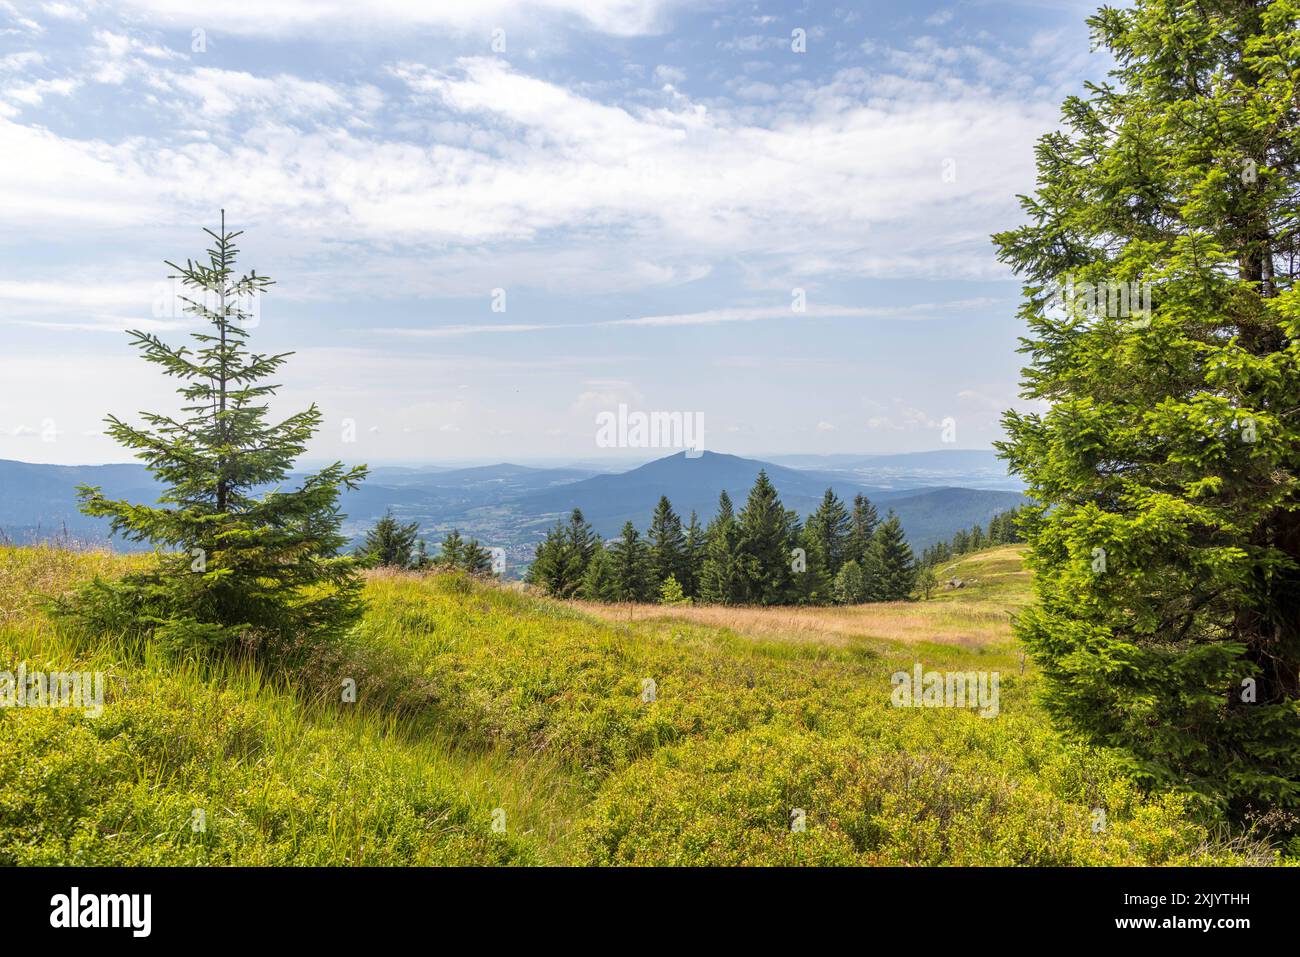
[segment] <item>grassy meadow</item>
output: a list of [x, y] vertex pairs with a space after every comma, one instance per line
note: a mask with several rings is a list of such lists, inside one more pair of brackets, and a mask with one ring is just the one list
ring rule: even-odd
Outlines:
[[847, 648], [877, 639], [907, 644], [932, 643], [960, 645], [972, 651], [1011, 644], [1011, 614], [1029, 600], [1029, 581], [1020, 561], [1024, 546], [1002, 546], [964, 557], [941, 568], [943, 582], [958, 577], [964, 584], [959, 588], [937, 587], [929, 600], [921, 602], [884, 602], [852, 606], [779, 606], [769, 607], [628, 605], [573, 603], [590, 614], [615, 623], [652, 619], [671, 619], [719, 628], [748, 636], [786, 643], [808, 642], [815, 645]]
[[[810, 609], [581, 606], [454, 574], [370, 573], [367, 616], [351, 638], [275, 671], [235, 660], [199, 660], [150, 641], [77, 632], [50, 620], [41, 600], [95, 574], [111, 576], [146, 558], [35, 547], [0, 549], [0, 669], [103, 671], [108, 676], [104, 712], [95, 718], [73, 709], [0, 708], [0, 864], [260, 864], [331, 865], [762, 864], [949, 865], [1265, 864], [1279, 861], [1277, 851], [1245, 835], [1231, 835], [1176, 796], [1142, 794], [1114, 757], [1060, 739], [1035, 701], [1036, 676], [1011, 635], [1011, 614], [1028, 599], [1028, 583], [1015, 546], [967, 555], [939, 575], [964, 581], [921, 602]], [[964, 708], [893, 708], [890, 675], [919, 663], [927, 670], [999, 672], [1001, 709], [994, 718]]]

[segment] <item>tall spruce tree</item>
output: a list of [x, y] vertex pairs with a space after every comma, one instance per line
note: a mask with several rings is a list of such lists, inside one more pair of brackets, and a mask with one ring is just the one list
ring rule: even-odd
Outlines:
[[653, 513], [652, 520], [647, 536], [648, 540], [651, 575], [656, 594], [667, 578], [674, 578], [680, 587], [685, 574], [686, 554], [686, 539], [680, 519], [666, 496], [661, 496]]
[[755, 604], [780, 604], [789, 601], [794, 590], [789, 517], [778, 496], [777, 491], [764, 470], [760, 471], [738, 518], [739, 534], [737, 553], [744, 602]]
[[463, 567], [467, 544], [457, 529], [453, 529], [445, 537], [441, 544], [437, 560], [438, 564], [450, 569]]
[[683, 595], [693, 600], [700, 598], [701, 580], [706, 551], [707, 541], [705, 530], [700, 524], [697, 513], [692, 509], [685, 535], [682, 585]]
[[464, 548], [459, 568], [473, 575], [487, 576], [492, 574], [492, 556], [490, 551], [479, 543], [476, 539], [471, 539]]
[[861, 587], [857, 601], [866, 602], [882, 600], [882, 571], [875, 543], [880, 521], [877, 510], [864, 494], [855, 494], [850, 533], [846, 549], [846, 559], [857, 563], [860, 573]]
[[850, 537], [854, 526], [852, 517], [832, 488], [827, 488], [819, 507], [809, 518], [806, 526], [811, 540], [815, 545], [824, 562], [826, 573], [833, 579], [849, 556]]
[[864, 570], [872, 549], [876, 529], [879, 524], [879, 517], [876, 509], [865, 495], [860, 493], [855, 495], [851, 519], [851, 525], [845, 551], [845, 560], [855, 560]]
[[534, 558], [525, 575], [525, 582], [542, 588], [547, 594], [558, 597], [568, 597], [572, 571], [565, 527], [559, 520], [535, 548]]
[[735, 518], [733, 504], [727, 492], [720, 492], [718, 510], [706, 532], [705, 556], [700, 576], [700, 597], [707, 603], [729, 605], [743, 601], [743, 584], [739, 571], [738, 545], [740, 530]]
[[192, 333], [193, 346], [172, 347], [150, 332], [128, 333], [144, 359], [181, 383], [182, 417], [143, 412], [144, 428], [109, 416], [107, 433], [143, 460], [164, 489], [157, 506], [110, 499], [97, 487], [81, 486], [81, 508], [86, 514], [109, 519], [113, 533], [161, 548], [158, 563], [115, 582], [95, 581], [62, 608], [96, 625], [128, 630], [150, 629], [168, 641], [212, 649], [304, 641], [337, 634], [354, 622], [362, 610], [356, 559], [340, 554], [347, 541], [340, 533], [339, 494], [360, 485], [367, 469], [337, 463], [303, 478], [298, 489], [281, 487], [323, 419], [315, 405], [278, 422], [269, 420], [267, 402], [279, 388], [270, 381], [292, 353], [266, 355], [247, 350], [249, 307], [273, 282], [255, 272], [236, 274], [238, 232], [227, 232], [223, 211], [219, 231], [204, 230], [213, 240], [205, 261], [167, 262], [183, 286], [185, 311], [207, 325], [206, 331]]
[[871, 599], [881, 601], [900, 601], [910, 598], [915, 585], [918, 569], [911, 549], [907, 542], [899, 518], [891, 511], [877, 529], [872, 549], [874, 565], [878, 578], [871, 586]]
[[624, 525], [621, 535], [610, 547], [610, 556], [613, 578], [612, 596], [616, 602], [643, 602], [657, 599], [657, 589], [652, 585], [650, 561], [647, 546], [632, 522], [628, 521]]
[[[1110, 81], [1064, 103], [1062, 129], [1039, 140], [1037, 193], [1021, 200], [1030, 223], [995, 237], [1002, 258], [1026, 278], [1023, 396], [1049, 404], [1044, 413], [1006, 413], [1004, 454], [1029, 484], [1028, 521], [1037, 604], [1018, 619], [1017, 630], [1043, 668], [1048, 707], [1069, 728], [1123, 753], [1146, 780], [1190, 790], [1243, 817], [1275, 806], [1300, 807], [1300, 415], [1300, 293], [1295, 284], [1300, 255], [1296, 196], [1300, 186], [1300, 9], [1295, 2], [1139, 0], [1132, 9], [1102, 9], [1088, 23], [1118, 64]], [[1149, 290], [1150, 308], [1111, 309], [1096, 291], [1134, 282]]]
[[1004, 515], [1001, 512], [990, 519], [986, 532], [986, 540], [989, 545], [999, 545], [1005, 543], [1003, 524]]
[[570, 597], [578, 591], [587, 568], [599, 542], [597, 536], [579, 508], [573, 508], [568, 525], [565, 529], [560, 559], [563, 569], [559, 595]]
[[833, 578], [829, 570], [831, 564], [825, 542], [810, 525], [798, 522], [797, 517], [792, 514], [788, 523], [789, 542], [802, 553], [794, 553], [795, 557], [791, 564], [793, 573], [792, 590], [788, 600], [803, 604], [826, 604], [834, 601]]
[[598, 542], [593, 552], [579, 587], [578, 597], [588, 601], [603, 602], [615, 602], [617, 593], [613, 564], [608, 548], [602, 543]]
[[418, 530], [418, 523], [400, 524], [389, 509], [368, 533], [359, 553], [368, 565], [383, 567], [409, 568], [414, 566], [414, 551]]

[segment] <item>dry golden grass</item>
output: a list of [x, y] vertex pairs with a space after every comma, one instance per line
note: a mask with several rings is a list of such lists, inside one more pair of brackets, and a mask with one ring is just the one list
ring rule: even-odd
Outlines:
[[962, 589], [946, 590], [941, 586], [928, 601], [875, 603], [851, 606], [766, 607], [635, 604], [604, 605], [586, 602], [568, 603], [606, 621], [650, 620], [678, 620], [727, 629], [756, 638], [844, 647], [863, 641], [884, 640], [911, 644], [923, 642], [969, 647], [1003, 644], [1013, 641], [1009, 608], [1021, 603], [1018, 599], [1028, 594], [1028, 575], [1020, 564], [1024, 546], [1009, 546], [966, 555], [942, 569], [947, 577], [960, 577], [972, 583]]
[[934, 603], [897, 602], [835, 607], [669, 606], [650, 604], [606, 605], [573, 601], [574, 606], [608, 621], [678, 620], [727, 629], [758, 638], [817, 643], [840, 647], [866, 640], [887, 640], [908, 643], [931, 642], [972, 647], [1011, 641], [1010, 618], [1004, 611], [971, 608], [956, 602]]

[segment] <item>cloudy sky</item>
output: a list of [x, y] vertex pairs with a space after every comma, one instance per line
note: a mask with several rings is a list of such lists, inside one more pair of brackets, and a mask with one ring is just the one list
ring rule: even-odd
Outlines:
[[142, 327], [179, 340], [191, 326], [168, 307], [163, 260], [198, 255], [222, 208], [243, 237], [244, 264], [278, 280], [252, 335], [260, 350], [297, 350], [283, 376], [282, 409], [317, 401], [327, 420], [312, 456], [375, 462], [597, 459], [595, 415], [614, 408], [702, 413], [706, 448], [739, 454], [909, 451], [942, 447], [940, 422], [955, 420], [957, 448], [988, 447], [1001, 410], [1016, 403], [1018, 283], [994, 259], [988, 233], [1020, 222], [1015, 195], [1033, 189], [1032, 143], [1056, 124], [1059, 102], [1107, 67], [1088, 45], [1085, 2], [740, 3], [704, 0], [284, 0], [0, 2], [0, 459], [73, 463], [127, 459], [101, 432], [103, 414], [175, 408], [173, 387], [130, 351], [123, 329]]

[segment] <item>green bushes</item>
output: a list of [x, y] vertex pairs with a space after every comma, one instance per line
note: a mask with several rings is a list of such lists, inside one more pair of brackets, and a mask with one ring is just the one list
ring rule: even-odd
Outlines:
[[128, 690], [118, 692], [101, 717], [93, 720], [76, 711], [38, 709], [0, 714], [0, 864], [143, 865], [499, 864], [536, 862], [537, 854], [513, 836], [491, 832], [492, 797], [472, 798], [459, 768], [426, 749], [404, 747], [363, 723], [311, 721], [266, 689], [250, 697], [183, 679], [132, 675]]
[[[358, 688], [408, 709], [414, 695], [456, 739], [480, 746], [499, 744], [524, 754], [546, 751], [587, 776], [597, 778], [686, 735], [729, 732], [769, 719], [780, 699], [815, 694], [815, 684], [783, 663], [755, 665], [741, 643], [733, 655], [718, 655], [715, 641], [690, 628], [626, 631], [576, 616], [556, 617], [537, 601], [503, 590], [483, 589], [468, 600], [458, 594], [454, 578], [427, 580], [387, 578], [370, 582], [371, 610], [361, 628], [357, 653], [386, 649], [393, 669], [387, 680], [416, 677], [400, 687]], [[419, 611], [424, 627], [414, 634], [402, 625]], [[645, 680], [654, 682], [654, 701], [645, 700]], [[320, 685], [331, 686], [334, 677], [320, 675]]]
[[[70, 632], [45, 620], [24, 597], [28, 588], [109, 571], [117, 562], [0, 552], [0, 663], [100, 671], [108, 676], [104, 713], [96, 719], [67, 709], [0, 709], [0, 864], [533, 864], [1138, 864], [1269, 862], [1266, 848], [1225, 843], [1175, 798], [1143, 795], [1116, 760], [1062, 743], [1035, 704], [1036, 674], [1020, 675], [1016, 647], [848, 640], [842, 648], [815, 641], [766, 640], [668, 619], [605, 625], [565, 605], [452, 575], [372, 574], [365, 586], [369, 609], [359, 629], [344, 641], [318, 647], [304, 668], [271, 684], [265, 664], [180, 656], [158, 643]], [[891, 708], [890, 675], [920, 660], [927, 668], [1001, 671], [1001, 703], [996, 719], [957, 709]], [[968, 612], [954, 598], [943, 605], [959, 630]], [[339, 693], [349, 679], [357, 692], [350, 703]], [[804, 830], [792, 830], [795, 809], [803, 810]], [[1093, 832], [1097, 808], [1105, 811], [1104, 829]], [[505, 833], [493, 829], [496, 812], [504, 813]]]
[[[502, 744], [520, 754], [547, 752], [582, 776], [592, 801], [579, 817], [564, 858], [579, 863], [654, 864], [1001, 864], [1232, 863], [1243, 856], [1216, 843], [1179, 798], [1142, 796], [1116, 760], [1060, 742], [1033, 703], [1034, 677], [1020, 675], [1014, 648], [926, 646], [833, 649], [765, 642], [668, 620], [602, 626], [557, 606], [501, 589], [480, 589], [467, 601], [451, 582], [387, 578], [372, 583], [363, 643], [395, 650], [435, 689], [439, 716], [461, 741]], [[956, 709], [899, 710], [889, 706], [889, 675], [919, 657], [935, 668], [1002, 669], [1002, 709], [994, 720]], [[798, 807], [806, 812], [806, 830], [794, 833], [789, 815]], [[424, 609], [418, 633], [400, 626], [417, 608]]]
[[[592, 805], [575, 833], [575, 860], [586, 864], [779, 865], [1005, 865], [1202, 864], [1239, 862], [1239, 855], [1211, 848], [1205, 828], [1189, 821], [1180, 799], [1170, 796], [1142, 799], [1115, 766], [1094, 755], [1061, 753], [1047, 735], [1022, 722], [986, 723], [970, 715], [931, 712], [924, 721], [898, 721], [892, 714], [880, 739], [860, 734], [819, 735], [782, 724], [768, 725], [715, 742], [696, 740], [664, 751], [616, 776]], [[1104, 828], [1094, 832], [1094, 800], [1105, 811]], [[938, 741], [932, 733], [935, 720], [954, 725]]]
[[[271, 686], [262, 666], [182, 655], [155, 642], [93, 635], [45, 620], [33, 595], [56, 593], [93, 574], [111, 575], [141, 562], [92, 553], [73, 555], [50, 549], [0, 549], [0, 669], [101, 671], [107, 679], [103, 713], [95, 718], [73, 708], [0, 708], [0, 864], [166, 865], [525, 864], [546, 860], [554, 835], [570, 815], [564, 778], [545, 766], [489, 752], [462, 753], [437, 734], [377, 709], [343, 706], [336, 687], [329, 703], [306, 687]], [[500, 807], [507, 811], [505, 833], [493, 831], [493, 812]]]

